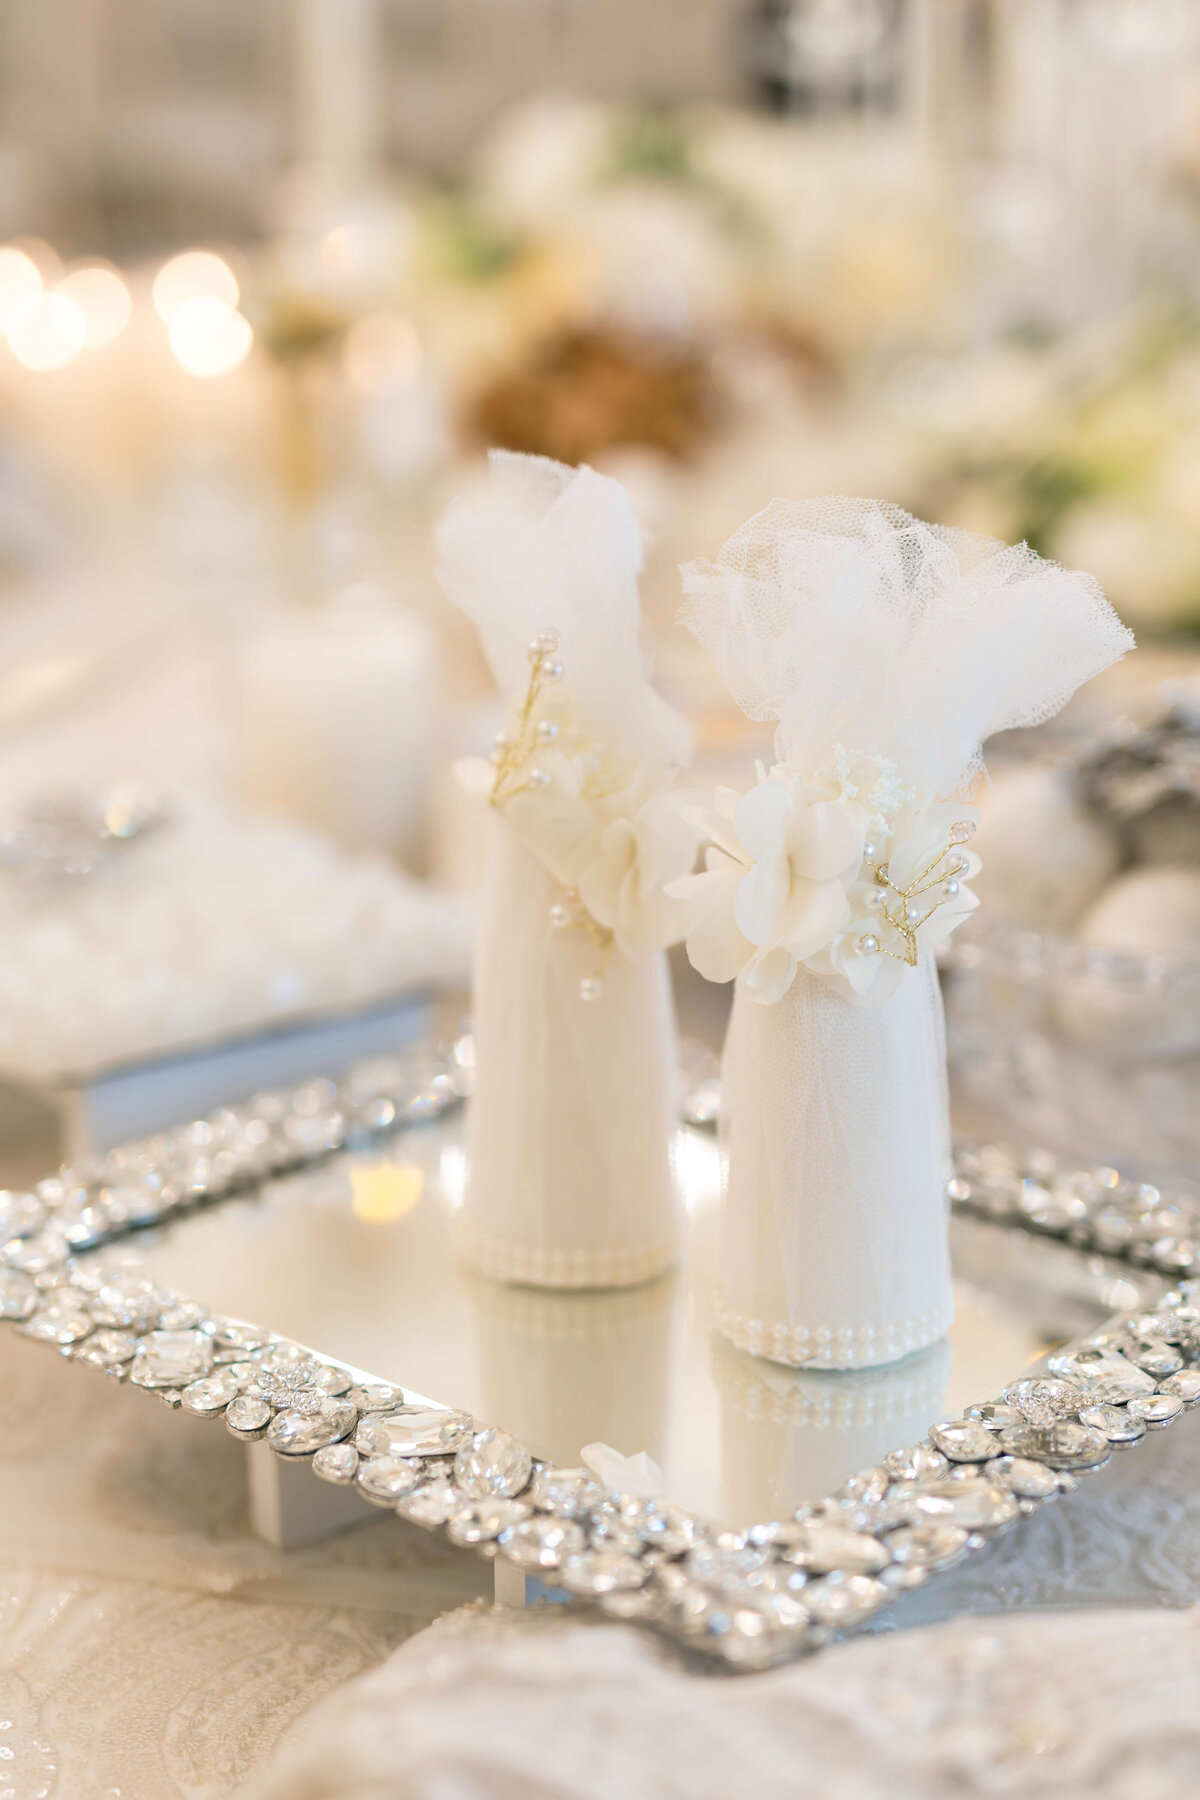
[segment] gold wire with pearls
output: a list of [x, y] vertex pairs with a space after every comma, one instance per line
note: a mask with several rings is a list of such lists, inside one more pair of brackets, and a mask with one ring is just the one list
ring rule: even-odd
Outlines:
[[920, 869], [915, 879], [905, 887], [897, 887], [891, 878], [887, 863], [876, 860], [880, 852], [871, 842], [864, 845], [864, 859], [874, 874], [875, 886], [867, 895], [867, 907], [898, 935], [902, 948], [891, 948], [877, 931], [864, 932], [855, 942], [855, 952], [865, 956], [883, 954], [914, 968], [918, 962], [917, 934], [938, 909], [959, 897], [960, 879], [970, 865], [959, 849], [973, 838], [977, 827], [969, 820], [959, 820], [951, 826], [950, 841]]
[[[538, 753], [558, 743], [562, 730], [557, 720], [537, 716], [546, 688], [560, 684], [566, 671], [558, 655], [561, 640], [556, 629], [545, 629], [530, 641], [527, 649], [532, 672], [513, 729], [496, 734], [491, 759], [495, 770], [489, 800], [501, 812], [506, 802], [523, 792], [540, 792], [550, 787], [552, 775], [539, 765], [527, 766]], [[597, 922], [574, 889], [566, 889], [548, 910], [548, 923], [556, 932], [582, 931], [601, 954], [597, 967], [579, 982], [579, 998], [590, 1003], [600, 999], [604, 991], [604, 978], [614, 947], [613, 933]]]

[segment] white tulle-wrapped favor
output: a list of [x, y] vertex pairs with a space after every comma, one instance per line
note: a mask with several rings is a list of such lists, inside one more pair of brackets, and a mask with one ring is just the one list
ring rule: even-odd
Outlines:
[[949, 1121], [940, 995], [930, 953], [977, 905], [969, 884], [981, 865], [969, 846], [980, 814], [961, 796], [981, 769], [981, 743], [996, 731], [1046, 720], [1083, 683], [1133, 644], [1093, 580], [1043, 561], [1029, 550], [922, 524], [897, 508], [866, 500], [775, 501], [732, 536], [714, 561], [686, 565], [683, 617], [750, 718], [777, 720], [776, 761], [744, 794], [723, 788], [696, 818], [708, 841], [704, 870], [669, 886], [689, 907], [688, 956], [706, 978], [737, 983], [724, 1067], [728, 1175], [723, 1222], [721, 1325], [734, 1344], [793, 1365], [844, 1368], [884, 1363], [934, 1342], [949, 1326], [953, 1305], [946, 1232]]
[[694, 860], [697, 834], [671, 802], [668, 784], [691, 748], [687, 727], [648, 684], [639, 643], [640, 536], [628, 498], [617, 481], [540, 459], [493, 452], [489, 487], [452, 505], [437, 530], [439, 580], [447, 596], [474, 620], [509, 717], [491, 762], [469, 762], [459, 773], [492, 811], [474, 975], [477, 1080], [470, 1127], [470, 1179], [459, 1226], [462, 1255], [494, 1278], [554, 1287], [618, 1286], [644, 1281], [669, 1266], [678, 1251], [678, 1222], [669, 1161], [676, 1074], [674, 1022], [664, 948], [684, 934], [687, 908], [664, 891]]

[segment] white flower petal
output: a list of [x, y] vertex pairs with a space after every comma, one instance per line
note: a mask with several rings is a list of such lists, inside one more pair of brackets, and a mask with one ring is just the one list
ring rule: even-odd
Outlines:
[[790, 952], [800, 961], [814, 954], [833, 940], [844, 924], [849, 909], [845, 891], [839, 881], [794, 883], [784, 941]]
[[760, 1004], [768, 1005], [775, 1004], [782, 998], [794, 980], [798, 964], [795, 956], [782, 947], [776, 946], [758, 952], [746, 966], [741, 977], [747, 997]]
[[831, 881], [857, 869], [861, 861], [866, 822], [858, 808], [851, 809], [840, 803], [823, 801], [797, 808], [788, 836], [789, 856], [795, 871], [810, 880], [820, 882]]
[[749, 857], [756, 861], [778, 857], [782, 854], [796, 806], [793, 796], [782, 782], [767, 780], [741, 796], [734, 809], [733, 820], [740, 841]]

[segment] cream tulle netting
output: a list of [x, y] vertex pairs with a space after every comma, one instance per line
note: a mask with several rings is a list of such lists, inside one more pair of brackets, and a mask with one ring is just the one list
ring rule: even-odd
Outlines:
[[460, 1219], [460, 1250], [481, 1271], [497, 1279], [555, 1287], [619, 1286], [644, 1281], [673, 1263], [678, 1252], [678, 1214], [669, 1161], [676, 1095], [676, 1039], [668, 971], [661, 947], [635, 957], [612, 945], [604, 954], [601, 999], [580, 998], [597, 964], [597, 947], [583, 931], [552, 929], [551, 910], [578, 881], [578, 770], [608, 792], [636, 778], [639, 793], [655, 792], [690, 752], [690, 731], [648, 683], [639, 637], [640, 535], [628, 496], [616, 481], [542, 459], [492, 452], [489, 482], [452, 505], [437, 530], [438, 577], [447, 597], [473, 619], [510, 719], [530, 678], [529, 644], [540, 633], [553, 632], [567, 701], [561, 732], [586, 748], [573, 762], [539, 758], [555, 776], [508, 811], [491, 809], [473, 981], [477, 1074], [469, 1128], [470, 1180]]
[[[1031, 550], [922, 524], [897, 508], [869, 500], [830, 498], [774, 502], [733, 534], [714, 561], [685, 565], [683, 621], [709, 653], [740, 707], [753, 719], [777, 721], [776, 757], [801, 775], [823, 766], [835, 748], [888, 759], [917, 803], [963, 793], [981, 769], [981, 743], [994, 732], [1049, 718], [1081, 683], [1116, 659], [1133, 643], [1093, 580], [1039, 559]], [[799, 1367], [856, 1368], [889, 1362], [940, 1339], [953, 1316], [946, 1201], [950, 1138], [941, 998], [932, 958], [925, 953], [882, 1004], [857, 1005], [803, 965], [779, 1001], [762, 1005], [739, 979], [725, 1051], [723, 1131], [728, 1151], [719, 1314], [725, 1334], [740, 1347]]]
[[777, 720], [776, 753], [781, 762], [801, 763], [835, 745], [888, 757], [917, 789], [930, 796], [955, 795], [981, 768], [981, 743], [998, 731], [1045, 722], [1086, 681], [1118, 659], [1134, 643], [1093, 578], [1046, 561], [1027, 547], [920, 522], [898, 507], [867, 499], [828, 497], [797, 501], [778, 499], [748, 521], [724, 544], [716, 560], [685, 564], [682, 621], [707, 651], [741, 710], [753, 720]]

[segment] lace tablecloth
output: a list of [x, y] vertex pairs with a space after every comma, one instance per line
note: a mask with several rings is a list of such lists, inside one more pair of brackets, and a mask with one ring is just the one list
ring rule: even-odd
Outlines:
[[478, 1606], [424, 1629], [439, 1611], [483, 1590], [489, 1571], [384, 1516], [343, 1537], [285, 1556], [249, 1537], [242, 1448], [213, 1425], [176, 1415], [5, 1332], [0, 1341], [0, 1793], [18, 1800], [411, 1800], [730, 1800], [740, 1794], [855, 1800], [886, 1791], [901, 1800], [972, 1794], [1157, 1800], [1200, 1784], [1200, 1447], [1200, 1419], [1187, 1417], [1020, 1530], [892, 1609], [886, 1629], [767, 1676], [719, 1677], [633, 1629], [547, 1612], [506, 1616]]

